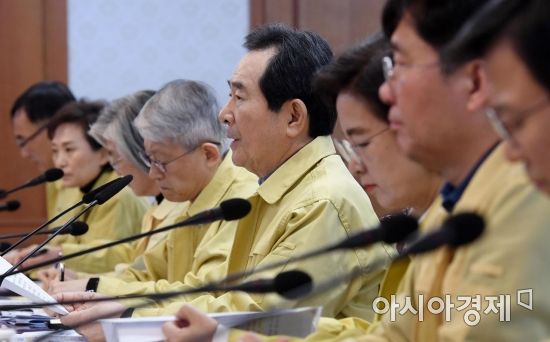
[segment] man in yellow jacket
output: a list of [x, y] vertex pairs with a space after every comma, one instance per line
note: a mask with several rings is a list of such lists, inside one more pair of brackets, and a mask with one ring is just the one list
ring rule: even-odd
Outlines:
[[[338, 336], [314, 335], [305, 340], [339, 340], [350, 336], [362, 341], [492, 341], [542, 340], [550, 336], [550, 297], [545, 289], [550, 281], [544, 262], [550, 258], [547, 242], [550, 238], [550, 202], [530, 184], [521, 165], [507, 162], [502, 147], [482, 113], [489, 92], [482, 63], [472, 61], [446, 75], [438, 63], [440, 46], [458, 30], [461, 24], [481, 3], [477, 1], [454, 1], [450, 0], [426, 6], [421, 1], [412, 1], [410, 8], [401, 1], [389, 1], [384, 14], [385, 31], [392, 39], [394, 56], [385, 60], [386, 82], [380, 91], [383, 100], [391, 106], [390, 119], [402, 148], [409, 156], [441, 174], [446, 181], [439, 198], [428, 211], [423, 222], [423, 231], [435, 230], [450, 214], [474, 210], [486, 219], [486, 231], [478, 241], [458, 249], [444, 248], [413, 259], [396, 295], [382, 311], [386, 311], [382, 322], [365, 329], [353, 323]], [[210, 320], [185, 306], [178, 315], [179, 321], [165, 325], [167, 341], [182, 341], [182, 337], [210, 339], [215, 328]], [[187, 328], [181, 328], [181, 321], [192, 322]], [[236, 332], [228, 338], [241, 336]]]
[[[20, 150], [21, 156], [35, 164], [39, 172], [43, 172], [50, 168], [54, 167], [50, 142], [47, 137], [45, 125], [52, 116], [65, 104], [76, 100], [69, 88], [63, 83], [55, 81], [43, 81], [34, 84], [24, 91], [14, 102], [10, 111], [12, 125], [16, 143]], [[78, 190], [64, 187], [61, 180], [54, 182], [46, 183], [46, 206], [48, 219], [59, 213], [58, 207], [65, 209], [74, 203], [70, 202], [78, 192]]]
[[[550, 252], [545, 243], [550, 237], [550, 202], [530, 184], [521, 165], [506, 162], [502, 147], [482, 113], [490, 90], [482, 61], [473, 60], [456, 70], [444, 71], [438, 63], [440, 46], [450, 40], [466, 19], [481, 5], [479, 1], [463, 2], [444, 1], [438, 6], [417, 8], [415, 0], [411, 6], [391, 0], [384, 11], [385, 33], [391, 37], [394, 48], [394, 60], [386, 59], [386, 82], [380, 91], [383, 100], [392, 106], [391, 120], [403, 149], [409, 156], [438, 171], [447, 181], [438, 200], [430, 208], [423, 223], [423, 229], [432, 230], [451, 214], [474, 210], [486, 219], [485, 235], [471, 245], [456, 249], [445, 248], [414, 258], [403, 280], [395, 300], [401, 311], [395, 315], [388, 311], [381, 324], [373, 329], [373, 335], [363, 337], [367, 341], [500, 340], [542, 340], [550, 334], [550, 296], [544, 295], [550, 278], [542, 261], [550, 259]], [[437, 28], [420, 30], [426, 23], [441, 20]], [[411, 305], [409, 310], [402, 310], [407, 300]]]
[[[245, 45], [250, 51], [241, 61], [230, 81], [231, 98], [220, 113], [220, 120], [228, 126], [233, 162], [256, 174], [260, 179], [260, 187], [249, 199], [252, 204], [252, 212], [238, 224], [234, 242], [227, 263], [229, 273], [262, 266], [275, 261], [287, 260], [307, 250], [340, 240], [363, 227], [376, 225], [378, 221], [367, 196], [351, 175], [336, 152], [329, 136], [336, 121], [335, 109], [327, 107], [318, 96], [312, 94], [311, 82], [315, 72], [322, 66], [330, 62], [331, 52], [326, 42], [316, 34], [291, 30], [279, 25], [270, 25], [257, 30], [248, 36]], [[371, 319], [375, 316], [370, 303], [376, 296], [384, 269], [377, 269], [348, 284], [343, 284], [319, 297], [304, 301], [288, 301], [276, 295], [259, 296], [239, 293], [210, 294], [184, 297], [184, 301], [207, 311], [265, 310], [274, 307], [292, 307], [304, 305], [323, 305], [325, 315], [331, 317], [356, 316]], [[373, 262], [388, 261], [393, 249], [379, 246], [343, 253], [337, 253], [277, 268], [256, 276], [271, 277], [286, 269], [297, 268], [307, 270], [318, 285], [333, 276], [349, 272], [356, 267], [367, 267]], [[177, 301], [156, 307], [135, 310], [134, 315], [167, 314], [176, 312], [183, 302]], [[64, 319], [68, 325], [99, 311], [95, 306], [92, 310], [78, 310]], [[160, 291], [192, 288], [192, 284], [178, 283], [154, 288]]]
[[[230, 81], [231, 98], [220, 113], [220, 120], [228, 126], [228, 135], [232, 140], [233, 161], [260, 177], [260, 186], [255, 194], [249, 198], [253, 208], [251, 213], [240, 221], [228, 261], [228, 272], [233, 273], [291, 258], [313, 248], [343, 239], [351, 233], [366, 226], [374, 226], [378, 222], [367, 196], [354, 180], [335, 151], [330, 137], [335, 121], [335, 109], [324, 106], [320, 98], [311, 94], [311, 80], [316, 69], [330, 61], [331, 52], [325, 41], [316, 34], [294, 31], [282, 26], [272, 25], [258, 29], [247, 37], [245, 45], [250, 51], [241, 61]], [[277, 295], [254, 295], [238, 292], [230, 292], [219, 295], [194, 295], [158, 308], [136, 310], [135, 315], [154, 315], [175, 313], [183, 301], [208, 312], [264, 310], [274, 307], [291, 307], [311, 305], [323, 305], [323, 314], [330, 317], [357, 316], [372, 320], [374, 314], [370, 305], [362, 305], [373, 301], [384, 271], [379, 269], [366, 274], [359, 279], [307, 300], [285, 300]], [[354, 250], [349, 253], [338, 253], [273, 269], [254, 276], [271, 277], [284, 270], [297, 268], [309, 271], [315, 284], [320, 284], [333, 276], [349, 272], [355, 267], [367, 267], [376, 260], [387, 259], [392, 250], [376, 246], [368, 249]], [[276, 97], [270, 89], [278, 82], [288, 82], [285, 93]], [[157, 291], [192, 288], [194, 284], [184, 283], [180, 286], [156, 287]], [[303, 61], [303, 66], [291, 65], [287, 57]], [[275, 63], [282, 63], [286, 67], [277, 73], [273, 70]], [[293, 83], [290, 75], [301, 75], [298, 84]]]
[[[110, 295], [121, 294], [153, 292], [155, 288], [178, 281], [183, 281], [191, 283], [199, 279], [208, 281], [212, 281], [226, 274], [226, 259], [231, 247], [237, 222], [231, 221], [218, 221], [204, 227], [184, 227], [171, 231], [165, 241], [160, 243], [144, 254], [142, 261], [144, 268], [134, 265], [116, 277], [100, 276], [98, 280], [97, 292]], [[177, 218], [176, 222], [184, 220], [201, 211], [216, 207], [224, 200], [250, 195], [257, 187], [256, 178], [244, 169], [234, 166], [231, 160], [231, 153], [229, 152], [221, 162], [210, 182], [190, 204], [185, 212]]]

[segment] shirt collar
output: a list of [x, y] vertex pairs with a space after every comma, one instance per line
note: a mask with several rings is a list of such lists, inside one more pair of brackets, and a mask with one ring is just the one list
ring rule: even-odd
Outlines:
[[184, 202], [172, 202], [165, 199], [153, 209], [152, 214], [155, 220], [160, 221], [161, 221], [167, 218], [172, 211], [176, 209], [180, 210], [190, 203], [188, 201]]
[[479, 168], [495, 148], [499, 144], [497, 143], [487, 150], [482, 156], [470, 170], [464, 179], [456, 186], [446, 181], [440, 191], [442, 199], [442, 205], [447, 212], [451, 213], [464, 192], [469, 184], [471, 180]]
[[109, 173], [112, 169], [109, 164], [105, 164], [101, 169], [97, 176], [87, 184], [80, 188], [80, 191], [84, 194], [88, 193], [89, 192], [98, 186], [103, 184], [107, 182], [101, 182], [100, 183], [100, 178], [103, 181], [105, 177], [101, 177], [104, 175]]
[[275, 170], [269, 176], [258, 188], [258, 193], [267, 203], [272, 204], [276, 202], [298, 181], [312, 168], [321, 160], [327, 156], [336, 154], [332, 139], [328, 136], [319, 136], [307, 144]]
[[187, 211], [188, 216], [192, 216], [204, 210], [217, 206], [220, 200], [230, 187], [234, 180], [237, 174], [236, 170], [236, 166], [233, 166], [231, 154], [230, 152], [226, 154], [211, 180], [190, 205]]

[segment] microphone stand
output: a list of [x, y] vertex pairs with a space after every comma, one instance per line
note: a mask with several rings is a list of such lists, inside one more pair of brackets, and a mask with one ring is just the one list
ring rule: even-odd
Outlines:
[[14, 274], [21, 273], [21, 271], [13, 272], [15, 269], [34, 255], [50, 241], [55, 237], [60, 234], [63, 230], [74, 222], [82, 215], [98, 203], [97, 199], [89, 204], [82, 210], [68, 221], [60, 228], [41, 243], [35, 248], [26, 256], [14, 265], [2, 275], [0, 277], [0, 287], [3, 282], [5, 278]]
[[[84, 202], [88, 205], [78, 214], [67, 222], [55, 233], [14, 266], [9, 270], [0, 276], [0, 285], [6, 277], [18, 273], [22, 273], [22, 271], [14, 271], [21, 263], [27, 260], [48, 242], [56, 236], [79, 217], [92, 207], [96, 205], [100, 205], [104, 203], [114, 196], [130, 183], [133, 178], [131, 175], [126, 175], [103, 185], [96, 189], [91, 191], [85, 195], [82, 200], [78, 205]], [[43, 227], [39, 227], [25, 238], [22, 241], [29, 238], [33, 234]], [[22, 270], [26, 271], [27, 269]]]
[[31, 232], [29, 233], [20, 240], [14, 244], [9, 248], [1, 253], [0, 252], [0, 256], [3, 256], [36, 234], [41, 230], [67, 213], [73, 210], [77, 207], [83, 204], [83, 201], [81, 201], [64, 210], [52, 218], [48, 220], [40, 226]]
[[[131, 236], [87, 249], [53, 259], [48, 260], [41, 262], [20, 270], [14, 270], [9, 274], [4, 274], [0, 278], [15, 274], [29, 271], [77, 257], [100, 250], [105, 249], [120, 244], [136, 240], [145, 237], [164, 232], [179, 227], [192, 225], [196, 225], [197, 221], [195, 217], [191, 217], [183, 221], [150, 231]], [[214, 221], [224, 219], [224, 217], [218, 217], [211, 220]], [[202, 220], [201, 223], [205, 223]]]
[[[20, 270], [16, 270], [9, 274], [10, 275], [21, 273], [29, 271], [63, 261], [81, 256], [90, 253], [124, 243], [136, 240], [141, 238], [160, 233], [182, 226], [185, 226], [190, 224], [194, 226], [193, 222], [187, 224], [187, 221], [183, 221], [165, 227], [127, 237], [123, 239], [114, 241], [70, 254], [66, 255], [53, 259], [44, 261]], [[8, 274], [2, 275], [0, 278], [3, 277], [8, 276]]]

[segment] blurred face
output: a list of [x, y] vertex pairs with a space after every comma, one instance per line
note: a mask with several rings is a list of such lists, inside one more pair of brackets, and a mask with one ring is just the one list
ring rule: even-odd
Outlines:
[[[12, 120], [14, 135], [17, 143], [20, 148], [20, 153], [22, 157], [32, 162], [41, 171], [45, 171], [53, 166], [51, 147], [50, 142], [47, 137], [46, 130], [44, 130], [30, 140], [26, 140], [30, 137], [39, 129], [40, 125], [31, 122], [28, 118], [27, 114], [24, 109], [20, 109], [16, 113]], [[21, 144], [21, 143], [26, 141], [28, 142]]]
[[242, 59], [229, 82], [230, 90], [230, 99], [221, 111], [219, 116], [220, 120], [228, 126], [228, 137], [233, 140], [231, 144], [232, 158], [235, 165], [241, 166], [261, 177], [272, 171], [281, 163], [280, 156], [280, 151], [285, 149], [284, 139], [286, 130], [285, 116], [269, 110], [267, 102], [260, 89], [259, 82], [270, 59], [276, 51], [272, 49], [256, 51], [251, 51]]
[[445, 78], [440, 71], [438, 52], [418, 36], [410, 16], [406, 13], [391, 38], [393, 49], [393, 69], [391, 73], [385, 72], [387, 80], [380, 89], [380, 98], [391, 107], [389, 117], [392, 130], [396, 132], [398, 142], [406, 155], [430, 169], [438, 172], [447, 162], [448, 157], [462, 153], [457, 143], [457, 127], [461, 126], [459, 121], [465, 114], [466, 98], [454, 87], [458, 82], [453, 81], [453, 76]]
[[145, 139], [144, 143], [146, 153], [151, 163], [149, 176], [156, 181], [162, 193], [166, 199], [176, 202], [193, 201], [207, 184], [210, 180], [213, 172], [209, 169], [200, 147], [190, 150], [184, 150], [177, 144], [171, 141], [155, 142]]
[[85, 134], [80, 126], [72, 123], [66, 123], [61, 125], [56, 129], [51, 142], [52, 144], [53, 160], [56, 167], [64, 170], [64, 175], [62, 179], [65, 186], [70, 187], [81, 187], [85, 186], [98, 176], [102, 168], [108, 161], [107, 152], [103, 149], [94, 152], [86, 139]]
[[493, 87], [493, 91], [490, 103], [495, 115], [492, 120], [497, 126], [501, 125], [506, 132], [502, 135], [506, 142], [506, 154], [511, 161], [520, 160], [524, 162], [529, 176], [539, 189], [550, 194], [550, 156], [547, 151], [550, 146], [550, 97], [548, 93], [531, 75], [525, 65], [516, 54], [509, 42], [505, 40], [499, 43], [487, 58], [488, 74]]
[[103, 147], [107, 150], [109, 161], [114, 170], [121, 176], [132, 175], [133, 179], [129, 185], [137, 196], [157, 196], [160, 192], [158, 186], [154, 180], [149, 177], [148, 173], [144, 171], [139, 167], [127, 159], [121, 154], [118, 151], [115, 144], [111, 141], [107, 140]]
[[439, 185], [439, 178], [405, 156], [399, 147], [395, 133], [389, 130], [388, 124], [375, 116], [368, 104], [364, 100], [352, 93], [345, 91], [338, 95], [336, 105], [341, 126], [359, 158], [362, 163], [362, 167], [359, 174], [359, 182], [368, 194], [376, 200], [384, 208], [394, 212], [407, 208], [426, 208], [436, 196]]

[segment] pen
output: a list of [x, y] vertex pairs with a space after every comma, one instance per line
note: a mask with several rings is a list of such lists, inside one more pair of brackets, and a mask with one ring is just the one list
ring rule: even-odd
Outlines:
[[48, 253], [49, 250], [46, 248], [44, 248], [40, 250], [35, 253], [32, 257], [35, 257], [40, 256], [44, 254]]
[[64, 276], [65, 270], [64, 263], [60, 262], [59, 261], [58, 266], [60, 273], [60, 279], [59, 279], [62, 283], [64, 280]]

